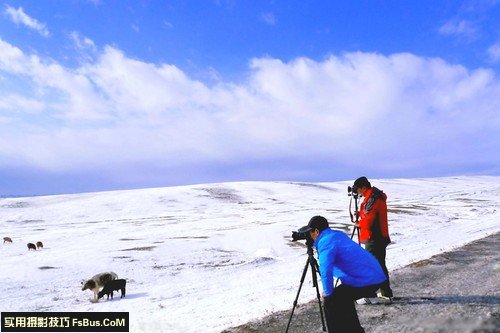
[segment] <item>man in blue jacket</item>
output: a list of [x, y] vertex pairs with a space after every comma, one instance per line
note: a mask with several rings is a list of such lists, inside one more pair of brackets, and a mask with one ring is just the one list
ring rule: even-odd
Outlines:
[[[386, 277], [376, 258], [348, 237], [344, 232], [330, 229], [326, 218], [319, 216], [313, 216], [309, 222], [307, 231], [313, 240], [318, 254], [319, 266], [323, 289], [325, 315], [330, 333], [356, 333], [364, 331], [359, 321], [355, 306], [355, 300], [366, 297], [374, 297], [377, 289], [386, 281]], [[338, 278], [342, 283], [334, 287], [334, 278]]]

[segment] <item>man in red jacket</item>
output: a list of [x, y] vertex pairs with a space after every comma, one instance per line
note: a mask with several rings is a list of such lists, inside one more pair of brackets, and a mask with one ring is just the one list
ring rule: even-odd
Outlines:
[[357, 190], [358, 194], [364, 198], [359, 211], [359, 220], [357, 224], [360, 232], [360, 241], [364, 246], [367, 251], [373, 254], [380, 264], [387, 278], [387, 282], [381, 287], [378, 294], [382, 297], [392, 299], [393, 293], [390, 287], [389, 276], [386, 266], [386, 248], [391, 241], [389, 235], [387, 213], [386, 194], [377, 188], [372, 186], [366, 177], [361, 177], [355, 180], [353, 188]]

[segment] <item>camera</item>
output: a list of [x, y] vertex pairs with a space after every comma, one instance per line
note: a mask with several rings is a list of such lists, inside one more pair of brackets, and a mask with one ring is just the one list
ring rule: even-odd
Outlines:
[[306, 240], [308, 241], [310, 240], [310, 236], [309, 231], [313, 230], [308, 226], [303, 226], [305, 227], [301, 227], [298, 231], [293, 231], [292, 234], [292, 241], [302, 240]]
[[353, 187], [349, 186], [348, 185], [347, 191], [348, 189], [348, 196], [352, 196], [350, 195], [357, 196], [358, 194], [358, 187], [355, 185], [351, 186]]

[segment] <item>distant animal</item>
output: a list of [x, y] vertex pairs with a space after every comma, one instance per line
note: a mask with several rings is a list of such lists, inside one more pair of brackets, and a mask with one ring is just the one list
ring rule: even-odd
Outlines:
[[3, 243], [12, 243], [12, 239], [9, 237], [4, 237], [3, 239]]
[[118, 278], [117, 274], [113, 272], [105, 272], [94, 275], [91, 279], [82, 282], [82, 291], [88, 289], [94, 292], [94, 301], [98, 301], [98, 293], [101, 287], [102, 288], [108, 282], [114, 280]]
[[43, 248], [43, 243], [40, 241], [39, 240], [36, 244], [37, 249]]
[[36, 248], [35, 244], [31, 243], [29, 243], [27, 244], [28, 250], [34, 249], [32, 250], [36, 250]]
[[113, 299], [113, 291], [117, 290], [115, 291], [121, 290], [121, 298], [125, 297], [126, 291], [126, 280], [124, 279], [118, 279], [107, 282], [104, 287], [98, 294], [98, 299], [102, 298], [105, 294], [107, 295], [107, 299], [109, 299], [110, 294], [111, 295], [111, 299]]

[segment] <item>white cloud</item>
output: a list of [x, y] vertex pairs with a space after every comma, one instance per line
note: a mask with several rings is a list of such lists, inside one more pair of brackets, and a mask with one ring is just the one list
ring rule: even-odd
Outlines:
[[[443, 168], [470, 163], [500, 163], [497, 151], [500, 132], [500, 85], [493, 72], [485, 69], [471, 71], [464, 67], [449, 64], [440, 59], [428, 59], [409, 54], [383, 55], [359, 52], [330, 57], [322, 61], [300, 58], [287, 62], [271, 58], [252, 59], [247, 81], [239, 83], [223, 82], [210, 86], [191, 78], [176, 66], [168, 64], [154, 64], [131, 58], [115, 47], [106, 46], [94, 60], [74, 69], [25, 53], [0, 39], [0, 72], [16, 76], [27, 81], [42, 93], [37, 96], [38, 103], [52, 109], [44, 111], [37, 123], [29, 128], [19, 123], [17, 132], [3, 131], [0, 123], [0, 140], [13, 147], [0, 152], [3, 161], [18, 161], [50, 170], [109, 169], [156, 165], [160, 168], [178, 168], [180, 177], [185, 166], [214, 162], [231, 164], [236, 162], [288, 160], [301, 161], [325, 161], [359, 169], [368, 165], [389, 170], [419, 170], [430, 167]], [[20, 100], [34, 101], [29, 91]], [[3, 108], [10, 108], [4, 101]]]
[[36, 19], [32, 18], [25, 13], [22, 7], [19, 7], [18, 9], [8, 6], [6, 6], [5, 12], [4, 12], [6, 16], [10, 18], [14, 23], [18, 24], [22, 24], [36, 31], [45, 37], [49, 37], [49, 32], [45, 24], [40, 23]]
[[79, 32], [73, 31], [68, 35], [74, 46], [76, 51], [74, 58], [83, 64], [95, 61], [94, 60], [94, 57], [98, 54], [98, 50], [93, 40], [80, 34]]
[[163, 19], [163, 24], [165, 27], [170, 29], [173, 28], [173, 24], [171, 22], [164, 20]]
[[19, 113], [37, 113], [43, 110], [45, 107], [44, 103], [35, 99], [30, 98], [14, 94], [8, 94], [10, 95], [0, 96], [0, 111], [7, 111]]
[[117, 109], [125, 114], [159, 114], [171, 112], [171, 109], [188, 110], [198, 104], [197, 99], [206, 99], [209, 90], [201, 83], [191, 80], [179, 69], [172, 65], [164, 65], [158, 66], [146, 63], [126, 57], [120, 50], [108, 46], [104, 50], [98, 62], [85, 68], [82, 73], [94, 83], [107, 97]]
[[20, 49], [14, 46], [7, 43], [0, 39], [0, 48], [3, 52], [0, 52], [0, 69], [7, 72], [12, 73], [22, 73], [24, 67], [23, 60], [29, 61], [29, 57], [26, 57]]
[[448, 36], [455, 36], [464, 37], [469, 40], [476, 38], [477, 34], [478, 34], [478, 30], [474, 23], [470, 21], [466, 20], [451, 20], [442, 25], [439, 29], [439, 33]]
[[53, 105], [53, 113], [60, 117], [73, 120], [92, 120], [109, 118], [106, 111], [107, 102], [103, 100], [99, 92], [95, 90], [91, 81], [85, 76], [76, 71], [68, 69], [50, 60], [41, 59], [35, 55], [26, 55], [19, 49], [5, 42], [0, 39], [0, 48], [2, 51], [0, 54], [0, 70], [23, 77], [28, 80], [42, 91], [48, 91], [47, 96], [59, 95], [59, 101], [56, 103], [52, 101], [49, 104]]
[[490, 59], [492, 62], [496, 62], [500, 61], [500, 42], [498, 42], [489, 47], [488, 50], [488, 55]]
[[270, 25], [275, 25], [276, 23], [276, 18], [274, 14], [272, 13], [262, 13], [260, 17], [261, 17], [261, 20]]
[[97, 50], [96, 49], [95, 43], [89, 38], [81, 35], [81, 34], [75, 31], [74, 31], [69, 34], [70, 38], [73, 42], [76, 48], [81, 50], [85, 50], [89, 49], [93, 51]]

